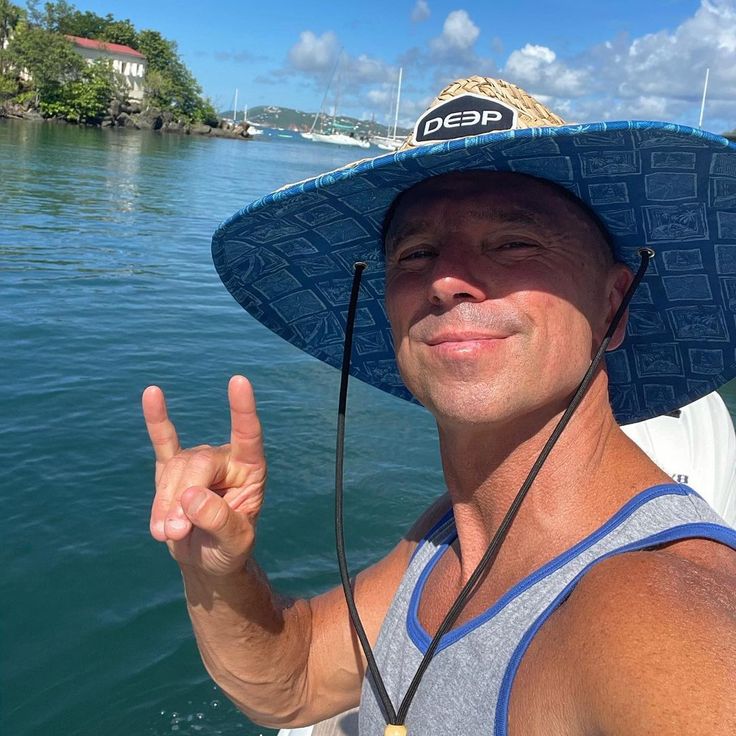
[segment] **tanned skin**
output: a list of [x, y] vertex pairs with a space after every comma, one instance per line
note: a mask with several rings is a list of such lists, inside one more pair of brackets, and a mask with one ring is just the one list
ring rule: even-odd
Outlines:
[[[571, 397], [631, 281], [631, 272], [613, 261], [597, 224], [577, 205], [548, 184], [522, 175], [473, 172], [432, 178], [402, 195], [386, 233], [386, 303], [403, 380], [437, 420], [447, 494], [434, 503], [384, 559], [356, 576], [355, 599], [372, 644], [418, 540], [452, 504], [459, 538], [429, 576], [418, 612], [423, 627], [433, 633], [478, 562], [522, 482]], [[240, 375], [230, 381], [231, 442], [224, 446], [181, 449], [160, 388], [150, 386], [143, 394], [143, 410], [156, 457], [156, 493], [151, 516], [151, 534], [166, 545], [182, 569], [189, 611], [203, 660], [213, 678], [251, 719], [274, 728], [315, 723], [358, 704], [365, 668], [339, 588], [308, 600], [286, 600], [275, 593], [251, 556], [267, 478], [262, 436], [250, 382]], [[598, 564], [538, 632], [522, 662], [511, 692], [509, 731], [513, 736], [640, 736], [644, 734], [736, 734], [736, 553], [716, 543], [695, 538], [650, 551], [616, 556]], [[486, 610], [510, 587], [596, 529], [643, 488], [671, 481], [620, 431], [610, 410], [606, 370], [601, 369], [534, 483], [485, 580], [468, 603], [456, 626]], [[623, 324], [614, 337], [612, 348], [623, 340]]]

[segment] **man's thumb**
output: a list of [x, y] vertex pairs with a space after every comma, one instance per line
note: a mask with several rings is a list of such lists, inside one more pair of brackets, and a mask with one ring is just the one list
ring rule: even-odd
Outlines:
[[[193, 487], [186, 490], [181, 497], [181, 503], [183, 510], [194, 526], [212, 535], [218, 542], [226, 544], [243, 535], [243, 517], [232, 510], [224, 498], [204, 487]], [[240, 547], [245, 540], [239, 539]]]

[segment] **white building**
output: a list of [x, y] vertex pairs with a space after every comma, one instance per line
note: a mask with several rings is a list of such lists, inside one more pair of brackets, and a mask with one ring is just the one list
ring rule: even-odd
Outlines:
[[73, 43], [77, 52], [90, 63], [99, 59], [110, 60], [114, 70], [122, 76], [129, 90], [129, 99], [138, 101], [142, 100], [144, 92], [143, 80], [146, 69], [146, 60], [144, 55], [134, 49], [124, 45], [73, 36], [66, 36]]

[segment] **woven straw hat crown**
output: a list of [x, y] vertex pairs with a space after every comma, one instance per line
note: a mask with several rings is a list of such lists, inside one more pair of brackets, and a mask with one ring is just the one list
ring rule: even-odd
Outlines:
[[[454, 81], [445, 87], [432, 102], [428, 109], [430, 110], [444, 102], [463, 95], [470, 94], [489, 98], [510, 106], [517, 111], [515, 129], [526, 128], [560, 126], [565, 125], [565, 121], [529, 93], [514, 84], [498, 79], [480, 76], [473, 76]], [[418, 146], [411, 134], [404, 142], [399, 150], [404, 150]]]

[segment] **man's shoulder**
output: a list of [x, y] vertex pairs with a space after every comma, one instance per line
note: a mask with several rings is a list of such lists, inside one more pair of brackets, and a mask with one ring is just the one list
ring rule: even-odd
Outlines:
[[736, 733], [736, 706], [731, 695], [736, 677], [736, 552], [706, 540], [687, 540], [656, 551], [626, 553], [601, 562], [586, 575], [554, 618], [555, 634], [568, 665], [576, 670], [575, 680], [582, 691], [590, 726], [604, 727], [614, 733], [637, 733], [636, 724], [654, 728], [671, 723], [683, 728], [698, 725], [694, 733]]
[[663, 610], [662, 614], [670, 618], [685, 617], [694, 610], [701, 615], [718, 616], [727, 612], [736, 616], [736, 551], [716, 542], [702, 539], [686, 539], [655, 550], [632, 552], [613, 556], [596, 564], [582, 579], [569, 599], [570, 611], [580, 610], [583, 615], [593, 607], [603, 613], [618, 614], [622, 608], [630, 612], [632, 602], [646, 609]]

